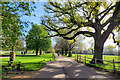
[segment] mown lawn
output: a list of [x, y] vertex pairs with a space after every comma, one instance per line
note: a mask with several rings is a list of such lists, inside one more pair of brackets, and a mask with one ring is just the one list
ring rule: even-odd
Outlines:
[[[116, 62], [120, 62], [120, 56], [108, 55], [103, 55], [103, 60], [113, 61], [113, 58]], [[81, 55], [82, 57], [86, 57], [84, 56], [91, 58], [93, 58], [93, 55], [83, 54], [72, 54], [72, 57], [68, 57], [71, 58], [75, 58], [75, 55]]]
[[[114, 56], [114, 55], [103, 55], [103, 60], [106, 60], [106, 61], [104, 61], [104, 64], [98, 64], [96, 65], [97, 67], [101, 67], [101, 68], [107, 69], [111, 71], [113, 70], [113, 63], [107, 62], [106, 61], [111, 61], [112, 62], [113, 61], [113, 58], [115, 62], [120, 62], [120, 56]], [[90, 63], [91, 59], [93, 58], [93, 55], [88, 55], [88, 54], [72, 54], [72, 57], [68, 57], [68, 58], [75, 58], [75, 55], [81, 55], [81, 57], [83, 60], [80, 61], [84, 63], [85, 62], [85, 56], [88, 57], [88, 58], [86, 58], [86, 63], [91, 64], [91, 65], [94, 65]], [[120, 63], [115, 63], [115, 66], [119, 66], [119, 67], [116, 67], [116, 69], [117, 71], [120, 71]], [[105, 65], [106, 63], [107, 65]], [[90, 58], [88, 59], [88, 58]]]
[[[13, 64], [18, 64], [18, 62], [22, 62], [20, 63], [25, 66], [25, 71], [31, 71], [40, 70], [47, 61], [54, 61], [57, 59], [54, 60], [54, 56], [53, 58], [54, 54], [52, 53], [45, 53], [43, 54], [38, 56], [34, 55], [27, 55], [19, 57], [16, 57], [15, 62], [14, 60]], [[9, 66], [8, 65], [9, 58], [2, 58], [2, 62], [0, 62], [0, 64], [1, 64], [5, 66]], [[2, 72], [3, 74], [5, 73], [3, 72]], [[41, 63], [39, 62], [42, 61]], [[3, 69], [2, 68], [2, 70], [3, 70]]]

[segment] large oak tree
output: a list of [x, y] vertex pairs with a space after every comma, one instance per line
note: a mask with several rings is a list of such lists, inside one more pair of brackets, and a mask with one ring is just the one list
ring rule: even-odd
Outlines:
[[[68, 0], [68, 2], [53, 2], [49, 0], [48, 4], [44, 5], [45, 9], [45, 10], [48, 14], [41, 18], [41, 23], [48, 28], [48, 31], [54, 31], [55, 33], [55, 35], [51, 34], [50, 36], [52, 37], [56, 36], [60, 36], [64, 38], [69, 40], [74, 38], [79, 35], [82, 34], [88, 37], [93, 37], [94, 39], [94, 56], [91, 62], [95, 63], [94, 62], [96, 57], [97, 61], [97, 63], [103, 63], [103, 59], [102, 57], [103, 53], [103, 49], [105, 41], [107, 40], [110, 34], [113, 34], [113, 36], [114, 42], [118, 44], [119, 46], [119, 41], [116, 41], [114, 37], [115, 36], [114, 33], [112, 31], [117, 28], [119, 31], [119, 26], [118, 26], [120, 22], [120, 1], [115, 3], [111, 2], [112, 3], [104, 2], [86, 2], [78, 1], [74, 2], [74, 1], [71, 2]], [[63, 30], [65, 30], [65, 33], [62, 33]], [[70, 35], [72, 36], [69, 36]]]

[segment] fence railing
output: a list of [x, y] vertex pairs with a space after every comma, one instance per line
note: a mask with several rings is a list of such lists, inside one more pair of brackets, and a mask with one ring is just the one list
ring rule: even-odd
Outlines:
[[[95, 61], [93, 65], [96, 66], [97, 64], [97, 60], [109, 63], [111, 63], [111, 65], [109, 64], [104, 64], [106, 63], [102, 64], [108, 66], [112, 67], [112, 69], [106, 69], [112, 71], [113, 72], [120, 71], [120, 66], [118, 66], [116, 65], [120, 63], [120, 62], [118, 62], [114, 61], [114, 58], [113, 61], [109, 61], [105, 60], [97, 59], [95, 57]], [[82, 62], [86, 64], [87, 62], [88, 61], [92, 61], [87, 59], [92, 59], [92, 58], [84, 56], [84, 57], [80, 55], [75, 55], [75, 60], [78, 62]], [[98, 67], [99, 67], [99, 66], [98, 65]]]

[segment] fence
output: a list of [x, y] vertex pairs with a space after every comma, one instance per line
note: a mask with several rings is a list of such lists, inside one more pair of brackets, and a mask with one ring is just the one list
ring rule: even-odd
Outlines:
[[[91, 64], [95, 66], [97, 65], [97, 60], [101, 61], [99, 60], [109, 63], [111, 63], [113, 65], [107, 64], [104, 63], [103, 65], [109, 66], [113, 68], [111, 69], [106, 69], [113, 72], [120, 71], [120, 66], [115, 65], [120, 63], [120, 62], [115, 62], [113, 58], [113, 61], [110, 61], [98, 59], [95, 58], [95, 62], [94, 63], [96, 64]], [[88, 61], [92, 61], [87, 59], [93, 59], [85, 56], [84, 57], [80, 55], [75, 55], [75, 60], [78, 62], [82, 62], [86, 64], [87, 62]], [[101, 65], [102, 65], [103, 64], [101, 64]]]

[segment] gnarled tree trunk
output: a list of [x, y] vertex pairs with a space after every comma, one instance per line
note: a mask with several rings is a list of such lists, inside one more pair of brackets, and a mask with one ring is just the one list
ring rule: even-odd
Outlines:
[[70, 49], [68, 57], [71, 57], [72, 55], [72, 53]]
[[65, 50], [65, 55], [67, 55], [67, 50]]
[[96, 60], [96, 62], [99, 63], [103, 63], [103, 50], [104, 44], [102, 40], [101, 42], [98, 38], [96, 41], [95, 39], [94, 48], [94, 55], [92, 60], [91, 63], [95, 63], [95, 58]]

